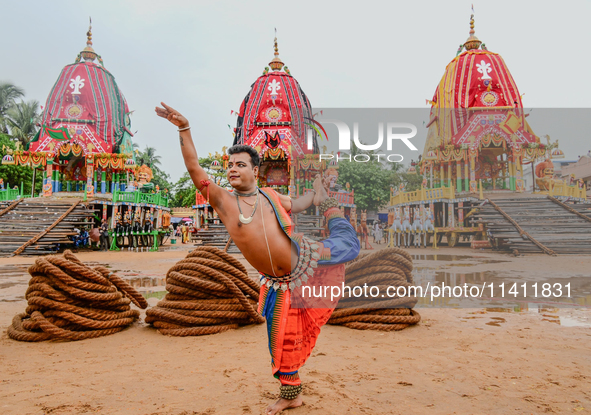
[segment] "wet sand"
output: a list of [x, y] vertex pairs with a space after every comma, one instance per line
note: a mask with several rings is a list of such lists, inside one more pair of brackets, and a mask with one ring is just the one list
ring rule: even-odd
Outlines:
[[[424, 414], [591, 413], [591, 312], [589, 308], [591, 296], [579, 298], [580, 307], [556, 309], [551, 306], [521, 304], [521, 312], [507, 312], [507, 308], [420, 308], [422, 323], [399, 332], [358, 331], [336, 326], [325, 326], [312, 356], [300, 372], [304, 385], [304, 407], [283, 412], [294, 415], [315, 414]], [[0, 414], [74, 414], [89, 413], [112, 414], [259, 414], [276, 398], [279, 383], [270, 376], [270, 362], [264, 325], [251, 326], [212, 336], [182, 338], [164, 337], [141, 321], [120, 333], [102, 338], [73, 342], [22, 343], [10, 340], [4, 332], [13, 316], [25, 310], [24, 294], [29, 280], [22, 270], [36, 258], [0, 258], [0, 365]], [[465, 248], [411, 249], [410, 253], [426, 256], [415, 261], [416, 268], [438, 268], [444, 277], [500, 271], [525, 281], [540, 275], [573, 276], [589, 275], [591, 257], [512, 256]], [[187, 245], [156, 253], [79, 253], [80, 260], [109, 264], [145, 292], [151, 305], [155, 305], [163, 289], [163, 277], [167, 269], [186, 254]]]

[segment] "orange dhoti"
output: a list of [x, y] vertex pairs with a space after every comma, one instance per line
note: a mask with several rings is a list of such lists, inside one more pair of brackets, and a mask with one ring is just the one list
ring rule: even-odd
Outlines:
[[331, 302], [330, 298], [308, 298], [310, 293], [320, 293], [322, 287], [336, 285], [340, 287], [344, 281], [345, 267], [341, 264], [330, 266], [321, 266], [315, 269], [314, 273], [306, 287], [311, 287], [302, 293], [302, 287], [291, 290], [276, 290], [263, 284], [260, 295], [259, 312], [267, 318], [268, 344], [272, 360], [272, 370], [274, 377], [280, 380], [283, 385], [297, 385], [301, 383], [298, 372], [309, 357], [315, 345], [322, 326], [328, 321], [338, 301], [338, 297]]
[[345, 263], [357, 257], [361, 248], [355, 231], [337, 207], [328, 209], [324, 214], [330, 237], [320, 242], [309, 239], [300, 234], [293, 234], [291, 217], [282, 206], [276, 192], [270, 189], [265, 189], [260, 191], [272, 204], [279, 223], [286, 234], [297, 247], [298, 255], [298, 263], [290, 274], [278, 277], [262, 274], [258, 312], [266, 318], [267, 323], [268, 339], [273, 375], [281, 381], [284, 388], [301, 385], [298, 371], [308, 359], [315, 345], [321, 328], [329, 319], [340, 298], [331, 298], [332, 291], [325, 292], [327, 288], [334, 286], [342, 287], [344, 283]]

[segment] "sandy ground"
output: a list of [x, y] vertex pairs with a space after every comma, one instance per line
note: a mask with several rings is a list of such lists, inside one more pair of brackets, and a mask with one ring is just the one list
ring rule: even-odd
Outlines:
[[[335, 326], [325, 326], [312, 356], [300, 372], [304, 385], [305, 406], [284, 412], [291, 415], [322, 414], [488, 414], [591, 413], [591, 300], [589, 296], [579, 300], [581, 307], [565, 309], [539, 308], [507, 313], [503, 309], [421, 308], [422, 323], [402, 331], [389, 333], [353, 330]], [[217, 335], [191, 338], [165, 337], [140, 321], [121, 333], [106, 337], [76, 342], [46, 342], [34, 344], [11, 341], [4, 332], [0, 338], [0, 414], [260, 414], [277, 395], [279, 383], [271, 377], [264, 325], [246, 327]], [[561, 257], [533, 256], [516, 258], [505, 255], [463, 248], [443, 249], [410, 250], [427, 256], [414, 262], [420, 267], [432, 267], [450, 275], [481, 275], [488, 272], [506, 273], [524, 279], [544, 273], [558, 276], [589, 275], [591, 257]], [[144, 278], [145, 292], [161, 290], [162, 277], [171, 265], [186, 254], [187, 246], [156, 253], [78, 253], [83, 261], [107, 263], [127, 278]], [[31, 264], [35, 258], [4, 258], [0, 263], [0, 326], [4, 331], [15, 314], [24, 311], [27, 279], [15, 264]], [[156, 305], [158, 298], [149, 298], [150, 305]], [[471, 262], [469, 256], [477, 256], [480, 260]], [[438, 254], [438, 261], [428, 256]]]

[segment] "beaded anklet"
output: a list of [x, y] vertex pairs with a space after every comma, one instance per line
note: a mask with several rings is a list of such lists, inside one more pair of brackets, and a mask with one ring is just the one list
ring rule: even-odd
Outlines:
[[280, 397], [284, 399], [291, 400], [295, 399], [302, 391], [302, 386], [301, 384], [299, 385], [282, 385], [280, 388]]

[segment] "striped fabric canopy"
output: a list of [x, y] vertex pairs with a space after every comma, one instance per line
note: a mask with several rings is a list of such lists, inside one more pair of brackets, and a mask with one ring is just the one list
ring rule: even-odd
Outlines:
[[[500, 55], [483, 49], [471, 49], [460, 54], [448, 64], [433, 96], [429, 128], [423, 158], [429, 158], [428, 152], [441, 146], [470, 144], [468, 140], [473, 133], [474, 127], [478, 124], [483, 131], [488, 127], [493, 133], [509, 136], [515, 132], [518, 144], [532, 142], [538, 140], [526, 121], [520, 94], [516, 84], [504, 61]], [[509, 121], [515, 126], [512, 131], [509, 127], [501, 129]]]
[[115, 151], [126, 137], [131, 135], [127, 104], [115, 81], [114, 76], [101, 65], [93, 62], [86, 61], [65, 66], [51, 91], [47, 100], [42, 117], [42, 127], [38, 137], [30, 146], [30, 151], [52, 151], [57, 144], [54, 135], [50, 132], [60, 129], [67, 131], [70, 138], [80, 144], [84, 149], [86, 153], [111, 153]]
[[[290, 156], [295, 157], [315, 152], [312, 150], [308, 150], [306, 144], [306, 132], [312, 116], [312, 109], [309, 101], [296, 80], [288, 73], [280, 71], [273, 71], [259, 77], [254, 83], [241, 105], [238, 117], [234, 144], [246, 144], [256, 148], [263, 152], [268, 149], [281, 149]], [[316, 136], [314, 134], [314, 148], [317, 152]]]

